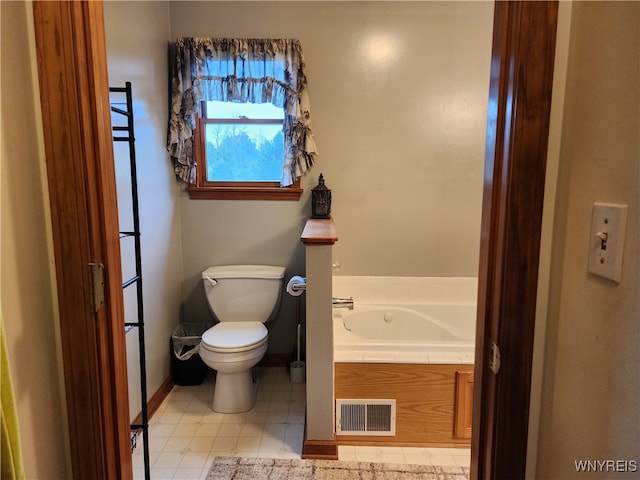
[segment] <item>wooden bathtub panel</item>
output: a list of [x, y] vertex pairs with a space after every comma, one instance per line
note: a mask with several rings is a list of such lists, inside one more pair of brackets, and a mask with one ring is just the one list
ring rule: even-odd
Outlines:
[[356, 399], [378, 398], [385, 399], [396, 399], [396, 437], [368, 436], [354, 436], [336, 435], [340, 444], [361, 445], [371, 444], [382, 445], [461, 446], [469, 446], [469, 439], [454, 438], [454, 410], [456, 383], [456, 372], [473, 372], [473, 365], [353, 363], [335, 363], [335, 398]]

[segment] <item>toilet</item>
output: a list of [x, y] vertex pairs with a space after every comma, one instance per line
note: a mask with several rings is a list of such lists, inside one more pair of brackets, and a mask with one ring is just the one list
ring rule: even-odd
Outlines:
[[255, 404], [256, 392], [252, 377], [251, 370], [262, 358], [267, 350], [268, 331], [264, 324], [272, 319], [278, 311], [282, 292], [285, 267], [262, 265], [227, 265], [209, 267], [201, 274], [209, 307], [211, 312], [218, 323], [203, 333], [199, 350], [199, 354], [205, 364], [217, 372], [212, 408], [217, 413], [238, 413], [251, 410]]

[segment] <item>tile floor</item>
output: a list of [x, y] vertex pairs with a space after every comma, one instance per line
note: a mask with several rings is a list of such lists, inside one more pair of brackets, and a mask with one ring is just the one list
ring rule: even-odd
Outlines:
[[[255, 407], [249, 412], [238, 414], [221, 414], [211, 411], [211, 405], [215, 378], [211, 372], [202, 384], [197, 386], [175, 386], [171, 392], [150, 421], [149, 440], [151, 475], [152, 480], [169, 479], [188, 480], [205, 478], [215, 456], [233, 456], [283, 458], [300, 458], [303, 438], [305, 403], [305, 384], [290, 384], [288, 371], [283, 368], [255, 368], [254, 373], [258, 388], [258, 395]], [[396, 463], [408, 463], [468, 466], [470, 461], [469, 449], [423, 448], [396, 448], [339, 446], [339, 460]], [[144, 468], [142, 439], [138, 439], [138, 446], [133, 453], [134, 479], [144, 479]]]

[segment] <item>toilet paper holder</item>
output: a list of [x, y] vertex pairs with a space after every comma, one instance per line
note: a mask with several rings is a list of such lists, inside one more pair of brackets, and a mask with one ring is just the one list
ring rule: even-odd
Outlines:
[[302, 294], [306, 289], [306, 278], [299, 276], [293, 276], [289, 281], [286, 288], [287, 293], [293, 296], [298, 296]]

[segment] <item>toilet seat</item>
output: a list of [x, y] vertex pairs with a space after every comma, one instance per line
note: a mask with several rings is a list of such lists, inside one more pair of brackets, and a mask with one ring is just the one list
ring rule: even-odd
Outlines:
[[219, 323], [203, 333], [201, 343], [201, 348], [212, 352], [227, 353], [236, 353], [254, 349], [267, 342], [268, 336], [268, 331], [262, 322], [227, 322]]

